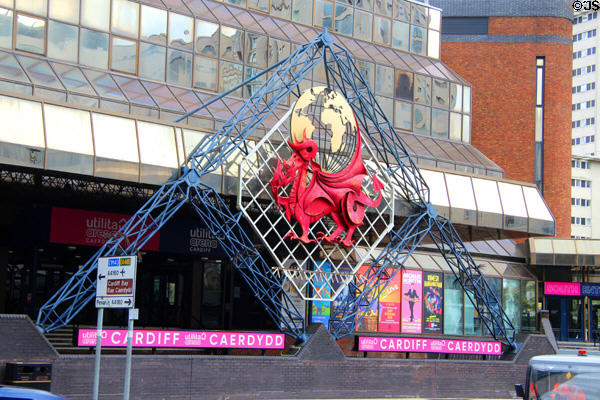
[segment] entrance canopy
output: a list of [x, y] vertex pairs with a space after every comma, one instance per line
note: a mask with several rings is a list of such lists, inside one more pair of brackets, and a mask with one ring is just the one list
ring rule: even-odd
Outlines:
[[582, 239], [567, 239], [545, 238], [529, 238], [530, 260], [530, 264], [535, 265], [577, 266], [587, 266], [600, 265], [600, 240]]

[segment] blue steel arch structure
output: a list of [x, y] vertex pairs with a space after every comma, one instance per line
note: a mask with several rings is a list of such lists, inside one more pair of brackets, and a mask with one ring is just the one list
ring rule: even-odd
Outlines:
[[[214, 102], [270, 71], [270, 76], [217, 132], [204, 138], [191, 153], [179, 177], [164, 184], [154, 194], [113, 237], [108, 240], [40, 309], [36, 322], [48, 333], [70, 322], [95, 296], [96, 270], [98, 257], [135, 254], [184, 204], [189, 203], [219, 242], [249, 287], [271, 317], [284, 332], [302, 341], [306, 330], [304, 318], [283, 288], [282, 278], [275, 274], [243, 229], [241, 212], [232, 211], [217, 192], [201, 180], [203, 176], [215, 171], [237, 150], [247, 154], [246, 139], [289, 94], [300, 96], [299, 84], [318, 63], [324, 63], [328, 85], [341, 92], [355, 112], [362, 132], [371, 140], [381, 161], [397, 187], [410, 214], [399, 228], [390, 232], [390, 241], [373, 262], [360, 285], [350, 284], [356, 295], [343, 299], [337, 318], [331, 318], [329, 329], [334, 337], [340, 338], [353, 332], [366, 313], [364, 305], [376, 300], [376, 296], [399, 270], [410, 255], [424, 240], [435, 243], [492, 336], [510, 348], [514, 347], [515, 328], [502, 307], [501, 303], [485, 280], [450, 221], [439, 214], [429, 200], [429, 188], [400, 138], [396, 133], [348, 51], [334, 42], [332, 36], [325, 30], [314, 41], [299, 46], [290, 56], [219, 96]], [[180, 120], [210, 105], [206, 103], [184, 116]]]

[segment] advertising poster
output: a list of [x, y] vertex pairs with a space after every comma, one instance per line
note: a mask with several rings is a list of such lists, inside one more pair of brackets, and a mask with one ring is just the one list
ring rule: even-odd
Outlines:
[[[343, 314], [343, 303], [349, 298], [355, 296], [354, 290], [351, 290], [352, 284], [346, 285], [336, 298], [331, 305], [331, 324], [333, 328], [336, 328], [338, 324], [342, 322], [340, 319]], [[340, 286], [341, 286], [346, 275], [337, 275], [333, 277], [332, 288], [333, 291], [337, 291]], [[350, 266], [341, 266], [338, 271], [343, 274], [351, 274], [351, 270]], [[348, 325], [353, 321], [347, 321]]]
[[[359, 307], [360, 309], [360, 315], [365, 313], [363, 318], [357, 328], [358, 331], [376, 332], [378, 325], [378, 313], [379, 303], [377, 299], [377, 287], [371, 293], [368, 299], [364, 300]], [[361, 291], [364, 287], [366, 277], [365, 277], [370, 267], [368, 266], [361, 266], [357, 272], [356, 276], [357, 286]]]
[[[312, 301], [311, 323], [321, 323], [328, 327], [331, 311], [331, 301]], [[320, 289], [321, 298], [330, 298], [331, 292], [331, 281], [330, 283], [331, 275], [329, 274], [320, 274], [315, 280], [315, 288]], [[320, 270], [324, 272], [331, 272], [331, 265], [326, 262], [322, 262], [319, 266], [315, 266], [315, 270]]]
[[[400, 332], [400, 314], [401, 310], [400, 303], [401, 273], [399, 270], [379, 295], [379, 324], [378, 331], [383, 332]], [[391, 275], [393, 271], [389, 271]]]
[[439, 273], [425, 272], [423, 279], [423, 292], [424, 296], [423, 317], [424, 321], [423, 325], [423, 329], [425, 332], [442, 333], [443, 314], [443, 275]]
[[402, 324], [401, 329], [403, 333], [421, 333], [422, 315], [422, 271], [410, 270], [403, 270], [402, 277]]

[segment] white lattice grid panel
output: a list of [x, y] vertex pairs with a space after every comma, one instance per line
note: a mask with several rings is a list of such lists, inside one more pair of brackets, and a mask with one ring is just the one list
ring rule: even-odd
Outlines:
[[[285, 209], [278, 210], [272, 195], [269, 183], [273, 176], [278, 157], [282, 161], [291, 157], [291, 149], [287, 143], [290, 136], [286, 129], [292, 109], [292, 107], [241, 161], [239, 175], [238, 205], [278, 264], [273, 267], [277, 274], [288, 279], [300, 295], [306, 300], [333, 301], [353, 279], [359, 267], [369, 261], [374, 250], [380, 242], [393, 227], [394, 211], [394, 191], [393, 186], [385, 170], [374, 155], [366, 135], [362, 135], [362, 155], [369, 177], [364, 179], [362, 190], [374, 200], [377, 195], [372, 186], [372, 177], [375, 172], [384, 186], [380, 206], [376, 208], [367, 207], [363, 225], [355, 229], [353, 237], [355, 245], [350, 247], [320, 242], [305, 244], [295, 240], [283, 239], [290, 230], [301, 233], [299, 225], [292, 216], [290, 223], [285, 219]], [[329, 215], [311, 225], [309, 238], [314, 239], [319, 231], [329, 235], [337, 227]], [[280, 189], [280, 196], [288, 196], [292, 184]], [[330, 272], [323, 262], [327, 263], [332, 267]], [[355, 247], [361, 247], [364, 251], [357, 251]]]

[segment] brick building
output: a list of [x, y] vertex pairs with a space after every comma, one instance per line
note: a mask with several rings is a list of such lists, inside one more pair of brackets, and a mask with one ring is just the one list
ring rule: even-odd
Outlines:
[[539, 187], [556, 220], [556, 236], [570, 238], [570, 178], [572, 35], [572, 10], [567, 2], [557, 0], [544, 2], [542, 7], [526, 1], [432, 0], [432, 4], [443, 9], [442, 40], [442, 60], [472, 84], [473, 90], [472, 102], [473, 116], [471, 143], [504, 169], [506, 178], [534, 183]]

